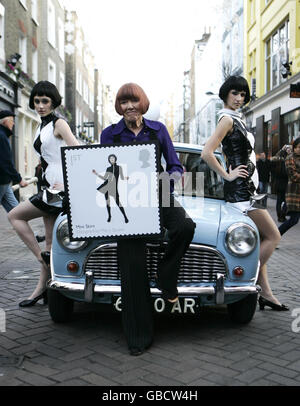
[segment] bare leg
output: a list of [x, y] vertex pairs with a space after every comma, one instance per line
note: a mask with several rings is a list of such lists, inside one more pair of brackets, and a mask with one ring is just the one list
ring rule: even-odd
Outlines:
[[38, 260], [39, 262], [43, 263], [41, 256], [41, 251], [40, 247], [28, 222], [33, 219], [42, 217], [46, 214], [27, 201], [21, 203], [8, 213], [8, 218], [16, 232], [22, 240], [32, 252]]
[[36, 287], [33, 292], [28, 299], [32, 299], [40, 295], [44, 292], [46, 288], [46, 284], [50, 277], [50, 271], [48, 267], [47, 267], [42, 264], [40, 270], [40, 274], [38, 283]]
[[261, 287], [262, 290], [261, 295], [268, 300], [280, 305], [280, 303], [274, 296], [271, 288], [269, 284], [268, 277], [267, 268], [266, 264], [279, 242], [281, 237], [277, 227], [267, 210], [258, 209], [248, 212], [249, 217], [253, 220], [257, 227], [260, 233], [261, 240], [260, 251], [260, 269], [258, 279], [258, 283]]
[[46, 217], [44, 212], [38, 209], [27, 200], [19, 205], [9, 213], [8, 217], [15, 230], [21, 239], [33, 253], [41, 264], [41, 268], [39, 281], [33, 293], [28, 299], [32, 299], [40, 295], [45, 289], [46, 283], [50, 275], [49, 268], [44, 263], [41, 257], [41, 250], [32, 230], [28, 223], [31, 220], [36, 218], [43, 217], [45, 226], [46, 250], [51, 250], [51, 243], [53, 226], [56, 218], [53, 216]]
[[46, 251], [50, 251], [51, 250], [52, 240], [53, 229], [57, 216], [45, 216], [43, 217], [45, 228], [45, 237]]
[[[41, 267], [40, 275], [38, 283], [34, 291], [30, 297], [27, 299], [32, 299], [38, 296], [43, 293], [46, 287], [47, 281], [49, 280], [50, 276], [50, 269], [42, 264]], [[48, 217], [44, 216], [43, 219], [45, 227], [45, 235], [46, 251], [50, 251], [51, 250], [52, 240], [52, 236], [53, 228], [56, 218], [56, 216], [50, 216]]]

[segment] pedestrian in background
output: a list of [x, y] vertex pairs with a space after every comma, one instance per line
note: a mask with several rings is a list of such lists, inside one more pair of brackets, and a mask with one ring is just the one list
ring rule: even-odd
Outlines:
[[286, 192], [288, 181], [288, 177], [285, 164], [285, 160], [287, 156], [292, 151], [291, 146], [286, 145], [279, 151], [278, 151], [276, 155], [270, 158], [271, 164], [271, 173], [274, 179], [274, 190], [277, 197], [276, 204], [276, 210], [278, 222], [283, 222], [287, 219], [285, 218], [286, 214]]
[[38, 164], [35, 168], [35, 176], [37, 179], [37, 191], [38, 193], [41, 192], [43, 183], [43, 172], [41, 162], [40, 160]]
[[292, 153], [287, 156], [285, 163], [286, 168], [288, 177], [288, 184], [286, 196], [287, 214], [288, 218], [284, 223], [280, 225], [279, 230], [281, 235], [287, 232], [290, 228], [294, 226], [298, 223], [300, 216], [300, 137], [293, 141], [292, 149]]
[[267, 196], [270, 177], [271, 166], [270, 162], [266, 157], [266, 156], [265, 152], [261, 152], [263, 153], [258, 154], [258, 159], [256, 165], [258, 173], [259, 179], [259, 192], [262, 194], [266, 194], [266, 197], [261, 200], [261, 203], [263, 207], [267, 207]]
[[[34, 143], [34, 148], [40, 157], [43, 171], [43, 190], [17, 206], [8, 215], [9, 219], [15, 230], [19, 236], [36, 257], [41, 265], [40, 279], [34, 291], [28, 299], [19, 303], [19, 307], [26, 307], [35, 305], [37, 301], [42, 299], [47, 300], [46, 291], [46, 283], [49, 278], [50, 252], [52, 240], [52, 234], [53, 228], [57, 215], [62, 211], [63, 177], [61, 157], [61, 147], [66, 145], [71, 146], [79, 145], [68, 124], [62, 119], [55, 115], [54, 111], [61, 103], [62, 99], [55, 85], [47, 81], [43, 81], [36, 84], [33, 88], [30, 97], [29, 104], [30, 108], [35, 109], [41, 119], [41, 124], [37, 131]], [[45, 225], [46, 251], [42, 252], [39, 245], [29, 224], [30, 220], [42, 217]]]
[[11, 186], [11, 182], [19, 183], [20, 187], [24, 187], [28, 185], [28, 183], [22, 179], [21, 175], [17, 171], [14, 164], [9, 139], [13, 132], [15, 114], [8, 110], [4, 110], [0, 112], [0, 203], [8, 213], [15, 207], [19, 204], [19, 203], [14, 194]]

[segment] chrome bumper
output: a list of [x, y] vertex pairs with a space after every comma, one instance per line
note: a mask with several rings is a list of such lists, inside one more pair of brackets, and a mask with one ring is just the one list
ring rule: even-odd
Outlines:
[[[215, 286], [204, 286], [198, 287], [178, 286], [178, 292], [180, 296], [215, 295], [216, 304], [224, 304], [225, 295], [240, 294], [255, 294], [260, 291], [260, 287], [251, 285], [244, 286], [224, 287], [224, 277], [222, 274], [218, 274], [217, 280]], [[119, 295], [121, 294], [121, 286], [111, 285], [98, 285], [94, 283], [92, 273], [87, 273], [86, 275], [85, 284], [79, 283], [71, 283], [55, 281], [50, 280], [48, 283], [48, 288], [64, 292], [75, 293], [83, 293], [86, 302], [92, 302], [93, 300], [94, 294], [106, 294], [104, 293]], [[156, 288], [150, 288], [151, 294], [154, 295], [160, 295], [161, 291]]]

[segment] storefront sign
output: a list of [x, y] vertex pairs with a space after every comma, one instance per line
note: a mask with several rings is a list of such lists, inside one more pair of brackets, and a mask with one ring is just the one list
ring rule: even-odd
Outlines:
[[299, 82], [295, 84], [291, 84], [290, 87], [290, 98], [300, 98], [300, 82]]
[[10, 103], [14, 103], [15, 94], [14, 90], [10, 85], [9, 83], [0, 78], [0, 98], [2, 98], [10, 102]]

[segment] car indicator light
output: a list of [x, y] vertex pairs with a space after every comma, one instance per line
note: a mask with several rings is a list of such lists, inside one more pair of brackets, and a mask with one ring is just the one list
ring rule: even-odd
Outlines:
[[73, 273], [77, 272], [79, 268], [79, 264], [78, 263], [74, 261], [70, 261], [67, 265], [67, 267], [68, 271]]
[[244, 271], [244, 269], [242, 267], [238, 266], [234, 268], [233, 273], [235, 276], [240, 277], [243, 275]]

